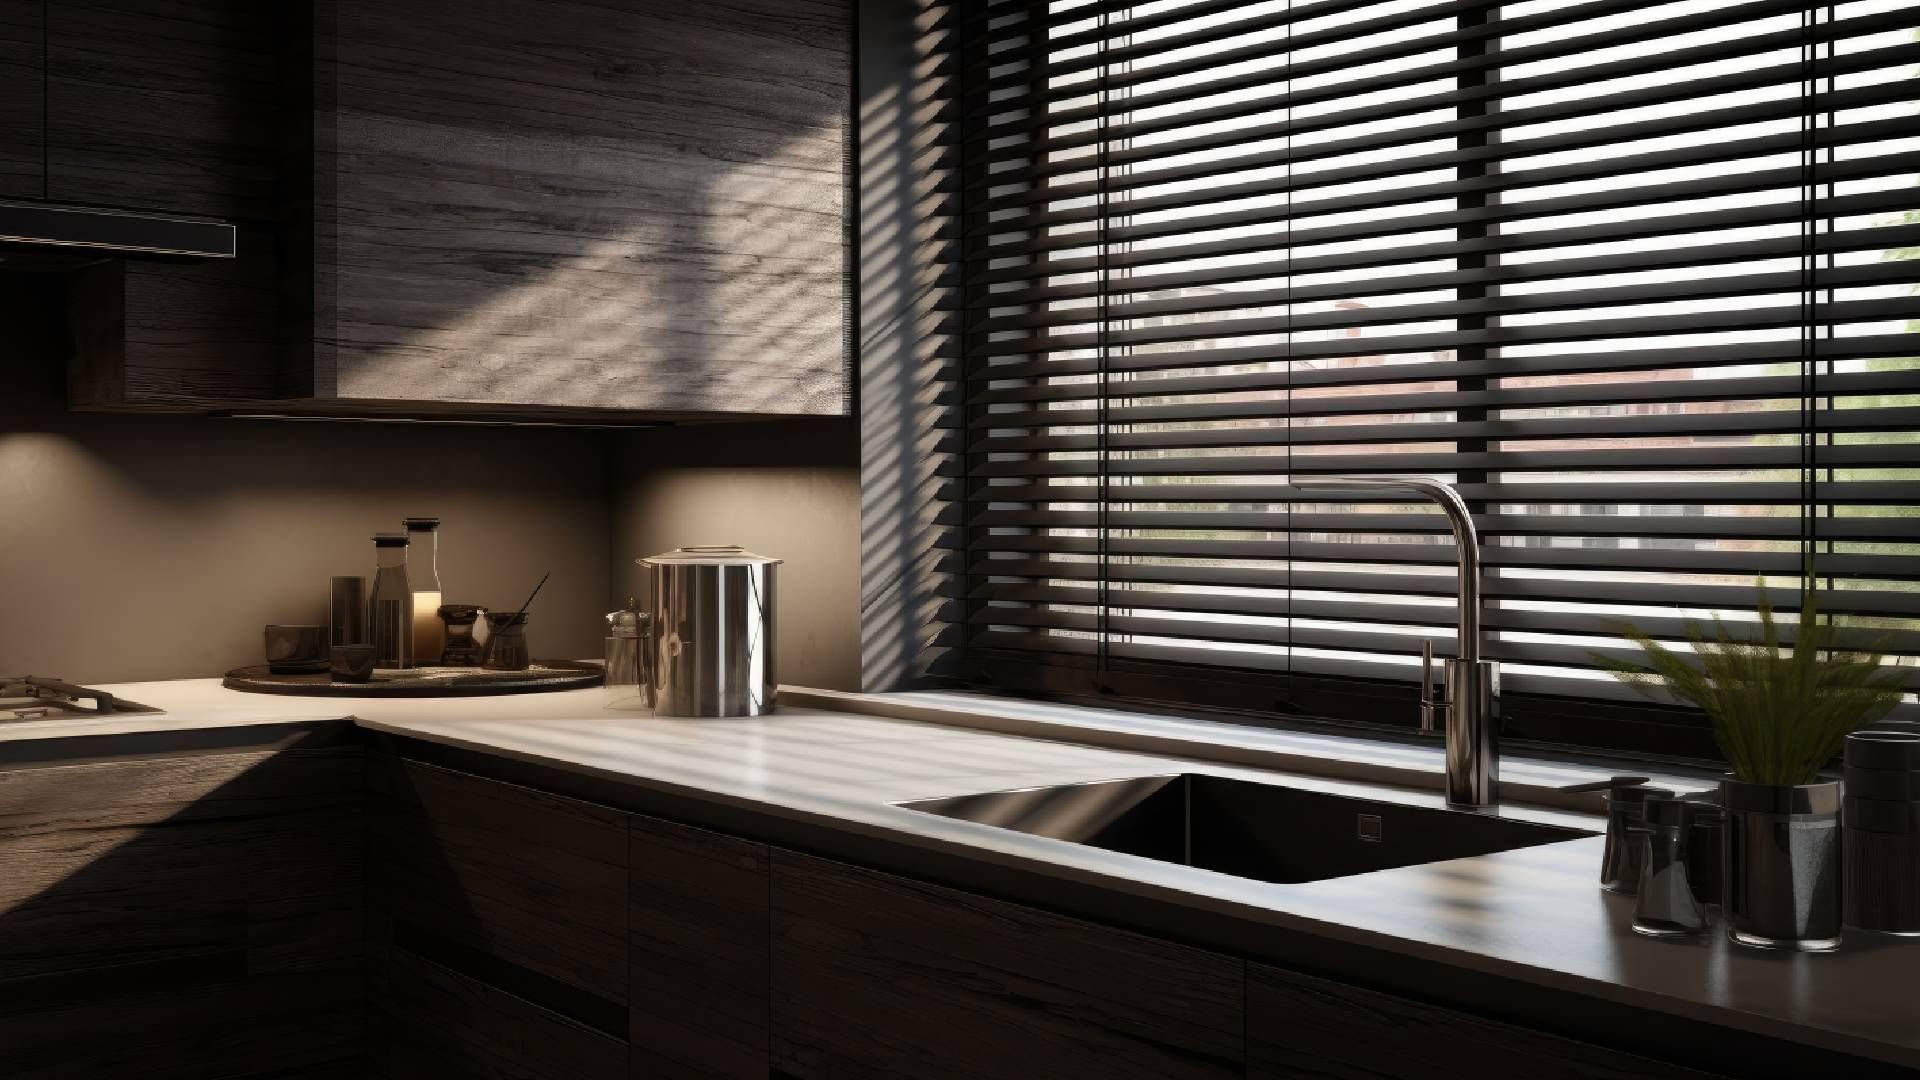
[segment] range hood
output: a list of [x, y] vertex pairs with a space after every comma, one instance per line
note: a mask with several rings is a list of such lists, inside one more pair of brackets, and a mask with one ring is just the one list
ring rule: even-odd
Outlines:
[[112, 210], [62, 204], [0, 201], [0, 265], [4, 265], [6, 253], [49, 255], [65, 252], [75, 255], [174, 258], [233, 258], [236, 253], [236, 229], [222, 222], [132, 211]]

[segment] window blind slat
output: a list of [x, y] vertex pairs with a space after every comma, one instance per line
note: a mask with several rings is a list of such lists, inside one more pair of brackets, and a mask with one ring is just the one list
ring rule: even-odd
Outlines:
[[1293, 477], [1420, 474], [1455, 483], [1482, 532], [1487, 653], [1515, 666], [1526, 694], [1618, 697], [1591, 669], [1595, 650], [1617, 653], [1622, 619], [1670, 641], [1708, 614], [1751, 625], [1762, 578], [1790, 612], [1804, 570], [1848, 642], [1879, 644], [1920, 666], [1920, 324], [1920, 9], [1901, 0], [1824, 7], [1799, 0], [1519, 3], [1335, 0], [1287, 5], [1094, 3], [997, 4], [961, 32], [974, 45], [951, 133], [958, 231], [950, 234], [960, 308], [944, 321], [958, 423], [926, 440], [956, 463], [945, 537], [960, 581], [956, 631], [982, 669], [1030, 666], [1047, 686], [1099, 687], [1110, 672], [1157, 676], [1190, 669], [1407, 681], [1422, 640], [1451, 647], [1454, 550], [1443, 518], [1418, 500], [1370, 490], [1299, 489]]

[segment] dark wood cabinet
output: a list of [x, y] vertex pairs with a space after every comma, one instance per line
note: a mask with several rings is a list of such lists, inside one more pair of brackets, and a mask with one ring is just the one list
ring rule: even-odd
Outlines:
[[1303, 1076], [1358, 1080], [1483, 1080], [1488, 1077], [1552, 1077], [1576, 1080], [1631, 1080], [1656, 1076], [1673, 1080], [1708, 1080], [1708, 1074], [1387, 994], [1250, 963], [1247, 984], [1248, 1077], [1252, 1080], [1283, 1080]]
[[[1276, 1080], [1305, 1076], [1375, 1080], [1477, 1080], [1491, 1076], [1709, 1080], [1710, 1074], [1437, 1004], [1306, 975], [1061, 914], [409, 759], [403, 743], [369, 758], [368, 1046], [380, 1075], [574, 1080], [893, 1080], [897, 1078], [1099, 1080]], [[609, 788], [557, 776], [553, 786], [629, 805]], [[422, 747], [420, 755], [485, 773], [486, 763]], [[540, 784], [517, 764], [500, 774]], [[1688, 1062], [1703, 1065], [1699, 1046], [1687, 1046]]]
[[1244, 1049], [1243, 964], [1237, 960], [1053, 914], [778, 850], [773, 854], [773, 1048], [776, 1067], [799, 1078], [940, 1076], [966, 1080], [1013, 1077], [1086, 1078], [1189, 1078], [1211, 1080], [1242, 1075]]
[[375, 987], [369, 1033], [376, 1075], [397, 1080], [431, 1077], [451, 1080], [626, 1080], [628, 1052], [627, 1043], [491, 984], [402, 949], [383, 957]]
[[43, 0], [0, 0], [0, 198], [41, 198], [45, 195], [44, 175], [45, 155], [43, 61], [45, 52]]
[[763, 844], [643, 816], [630, 818], [631, 1076], [636, 1080], [665, 1077], [764, 1080], [768, 1075], [769, 1046], [768, 989], [770, 974], [769, 850]]
[[[464, 1075], [600, 1076], [625, 1074], [628, 987], [626, 815], [608, 808], [387, 755], [374, 755], [368, 765], [371, 808], [369, 891], [370, 1053], [385, 1076], [420, 1076], [408, 1063], [439, 1054], [466, 1063]], [[599, 1063], [576, 1073], [567, 1062]], [[619, 1065], [611, 1074], [598, 1069], [610, 1061]]]
[[265, 222], [279, 219], [285, 206], [280, 184], [283, 122], [282, 67], [287, 12], [301, 5], [221, 0], [0, 0], [0, 196]]
[[71, 274], [67, 287], [75, 357], [69, 371], [69, 401], [77, 406], [95, 409], [197, 408], [210, 401], [239, 401], [272, 398], [278, 390], [276, 365], [281, 345], [278, 249], [270, 232], [242, 228], [234, 259], [182, 261], [108, 260]]
[[[300, 324], [309, 273], [281, 256], [306, 219], [285, 176], [289, 130], [300, 129], [283, 89], [301, 50], [287, 48], [285, 34], [306, 24], [289, 14], [304, 5], [231, 0], [76, 0], [44, 5], [45, 94], [34, 85], [34, 121], [45, 120], [33, 161], [34, 194], [59, 203], [213, 217], [236, 224], [238, 257], [230, 260], [109, 260], [69, 275], [69, 320], [75, 347], [69, 378], [70, 404], [87, 409], [202, 409], [211, 404], [271, 400], [285, 390], [283, 360]], [[0, 0], [0, 98], [7, 78], [8, 16], [17, 0]], [[0, 142], [0, 184], [5, 184], [7, 152]], [[0, 124], [16, 107], [0, 101]]]
[[0, 1004], [0, 1043], [9, 1080], [106, 1076], [159, 1080], [170, 1078], [359, 1075], [361, 1040], [362, 767], [358, 748], [264, 751], [0, 770]]
[[142, 209], [263, 222], [279, 218], [280, 60], [283, 14], [302, 5], [239, 0], [64, 0], [46, 5], [46, 197], [61, 202]]
[[324, 38], [317, 50], [327, 138], [316, 150], [317, 267], [314, 396], [330, 400], [714, 414], [847, 415], [845, 172], [851, 87], [850, 0], [740, 0], [719, 6], [666, 0], [468, 0], [322, 0]]
[[852, 0], [744, 0], [719, 6], [668, 2], [344, 0], [272, 5], [242, 0], [87, 0], [49, 5], [0, 0], [0, 194], [227, 218], [242, 228], [238, 263], [177, 268], [135, 262], [78, 294], [72, 400], [78, 408], [570, 420], [849, 415], [851, 405], [846, 207], [852, 67]]

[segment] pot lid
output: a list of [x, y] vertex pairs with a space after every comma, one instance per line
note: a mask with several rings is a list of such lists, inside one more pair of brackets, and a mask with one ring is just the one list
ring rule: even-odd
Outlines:
[[637, 563], [650, 566], [735, 566], [778, 565], [784, 560], [758, 555], [736, 545], [694, 545], [681, 547], [669, 552], [640, 559]]

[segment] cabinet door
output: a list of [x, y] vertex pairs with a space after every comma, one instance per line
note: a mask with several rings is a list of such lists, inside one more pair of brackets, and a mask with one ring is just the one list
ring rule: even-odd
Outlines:
[[964, 1080], [1007, 1078], [1220, 1078], [1241, 1076], [1244, 1057], [1243, 964], [1236, 960], [979, 896], [777, 851], [773, 854], [773, 1053], [778, 1069], [803, 1078], [943, 1077]]
[[0, 1042], [7, 1080], [109, 1076], [150, 1080], [348, 1070], [361, 1051], [361, 767], [357, 748], [226, 754], [0, 770]]
[[378, 1075], [393, 1080], [431, 1077], [449, 1080], [626, 1080], [628, 1051], [624, 1042], [494, 986], [403, 950], [388, 955], [381, 968], [370, 1033]]
[[508, 406], [847, 416], [850, 406], [844, 314], [846, 157], [853, 4], [848, 0], [731, 0], [723, 5], [664, 0], [321, 1], [331, 41], [321, 45], [321, 80], [330, 88], [329, 143], [317, 156], [321, 286], [316, 297], [315, 395], [325, 397]]
[[275, 217], [279, 126], [281, 19], [305, 5], [239, 0], [61, 0], [47, 6], [47, 81], [48, 198], [62, 201], [261, 220]]
[[[369, 759], [370, 786], [374, 792], [369, 874], [371, 1052], [389, 1076], [417, 1075], [407, 1063], [454, 1047], [473, 1075], [574, 1075], [539, 1071], [540, 1060], [617, 1062], [624, 1075], [627, 1016], [627, 830], [624, 814], [596, 805], [382, 754]], [[464, 1007], [475, 1014], [454, 1024]]]
[[1707, 1080], [1707, 1075], [1628, 1054], [1389, 995], [1255, 964], [1249, 965], [1247, 986], [1248, 1076], [1254, 1080], [1272, 1080], [1308, 1076], [1362, 1080], [1484, 1080], [1489, 1077], [1551, 1077], [1575, 1080], [1633, 1080], [1650, 1076], [1674, 1080]]
[[630, 952], [632, 975], [630, 1036], [633, 1080], [673, 1077], [765, 1080], [768, 1074], [769, 883], [766, 845], [646, 817], [631, 818]]
[[44, 198], [44, 151], [42, 58], [44, 0], [0, 0], [0, 198]]

